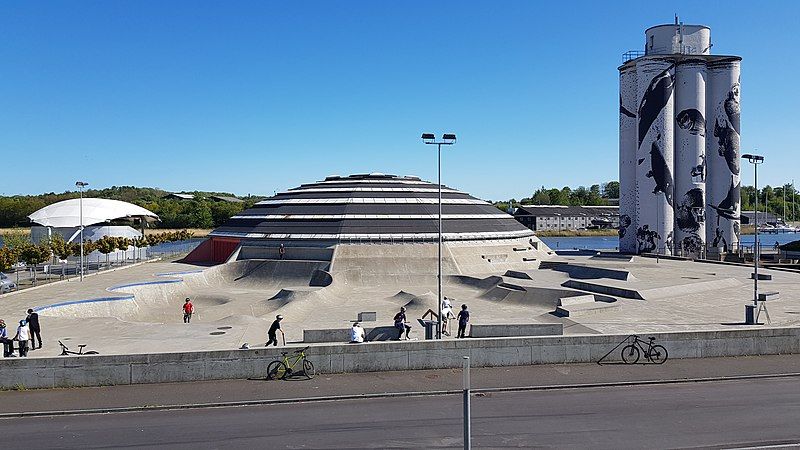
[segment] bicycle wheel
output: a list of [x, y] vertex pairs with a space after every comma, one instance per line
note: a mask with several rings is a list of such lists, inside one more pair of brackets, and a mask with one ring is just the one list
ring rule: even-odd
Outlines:
[[658, 364], [662, 364], [668, 359], [668, 354], [666, 348], [660, 345], [656, 345], [651, 348], [650, 354], [650, 359], [653, 363]]
[[311, 379], [315, 376], [315, 370], [314, 366], [312, 362], [304, 358], [303, 363], [303, 371], [306, 378], [310, 380]]
[[273, 361], [268, 365], [267, 372], [267, 380], [284, 379], [287, 372], [287, 368], [285, 364], [281, 361]]
[[627, 364], [632, 364], [636, 363], [639, 359], [640, 355], [640, 350], [635, 345], [632, 344], [625, 346], [622, 350], [621, 356], [623, 361]]

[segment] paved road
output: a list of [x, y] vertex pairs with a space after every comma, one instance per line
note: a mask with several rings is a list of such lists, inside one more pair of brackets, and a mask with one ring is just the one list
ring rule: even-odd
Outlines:
[[[473, 399], [473, 438], [475, 447], [650, 448], [709, 446], [740, 447], [800, 442], [800, 381], [796, 378], [771, 379], [682, 384], [487, 394]], [[190, 448], [357, 448], [460, 447], [461, 443], [460, 396], [444, 396], [362, 400], [247, 407], [0, 420], [0, 429], [5, 443], [25, 443], [25, 447], [99, 448], [112, 446]]]
[[[321, 374], [309, 381], [302, 378], [284, 382], [258, 380], [222, 380], [186, 383], [171, 383], [59, 389], [43, 389], [0, 392], [0, 413], [31, 412], [189, 404], [194, 403], [232, 402], [399, 392], [456, 390], [461, 388], [461, 369], [456, 369], [406, 371], [341, 374]], [[526, 386], [541, 386], [693, 379], [708, 377], [726, 377], [786, 373], [800, 373], [800, 354], [794, 355], [770, 355], [753, 357], [683, 359], [673, 359], [662, 365], [644, 364], [630, 365], [565, 364], [483, 368], [473, 368], [471, 373], [473, 388], [504, 388]]]

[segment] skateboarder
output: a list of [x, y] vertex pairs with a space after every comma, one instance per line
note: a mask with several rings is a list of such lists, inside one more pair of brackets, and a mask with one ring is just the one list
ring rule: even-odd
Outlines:
[[26, 319], [29, 327], [31, 346], [31, 351], [36, 349], [36, 341], [37, 339], [39, 344], [38, 348], [41, 349], [42, 347], [42, 341], [40, 331], [39, 317], [37, 313], [32, 309], [27, 310], [28, 315]]

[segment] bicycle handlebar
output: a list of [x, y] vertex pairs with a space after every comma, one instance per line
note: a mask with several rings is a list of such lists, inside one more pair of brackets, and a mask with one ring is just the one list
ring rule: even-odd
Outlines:
[[311, 347], [309, 346], [306, 347], [302, 349], [296, 350], [295, 349], [294, 353], [301, 353], [309, 349]]

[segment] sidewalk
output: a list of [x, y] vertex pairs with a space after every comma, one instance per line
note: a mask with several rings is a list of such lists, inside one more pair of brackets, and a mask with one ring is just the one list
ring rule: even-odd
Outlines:
[[[114, 386], [104, 387], [0, 392], [0, 414], [5, 413], [156, 406], [286, 399], [407, 392], [426, 392], [462, 389], [461, 369], [446, 369], [402, 372], [381, 372], [352, 374], [318, 375], [312, 380], [301, 379], [282, 381], [248, 380], [227, 380], [204, 382]], [[595, 364], [546, 365], [471, 369], [472, 389], [629, 382], [800, 373], [800, 355], [772, 355], [755, 357], [721, 358], [670, 360], [663, 365], [641, 364], [632, 366], [617, 364], [599, 366]]]

